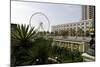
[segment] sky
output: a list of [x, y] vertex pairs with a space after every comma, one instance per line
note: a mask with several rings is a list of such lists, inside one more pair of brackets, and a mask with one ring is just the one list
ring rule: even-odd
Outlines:
[[[64, 24], [72, 22], [77, 22], [81, 20], [82, 16], [82, 10], [81, 5], [64, 4], [59, 4], [45, 3], [29, 2], [12, 1], [11, 1], [11, 23], [24, 24], [29, 24], [30, 16], [31, 18], [32, 14], [37, 13], [35, 12], [40, 12], [46, 15], [48, 18], [50, 22], [49, 23], [51, 27], [53, 25]], [[46, 18], [44, 18], [46, 17], [40, 14], [38, 14], [32, 17], [31, 21], [32, 25], [35, 25], [33, 26], [38, 27], [41, 21], [43, 24], [45, 29], [49, 28], [48, 27], [48, 22]]]

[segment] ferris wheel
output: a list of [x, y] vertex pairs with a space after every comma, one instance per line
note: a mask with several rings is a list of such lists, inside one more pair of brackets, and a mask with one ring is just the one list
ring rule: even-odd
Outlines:
[[35, 13], [31, 15], [29, 22], [31, 27], [33, 27], [39, 31], [45, 31], [45, 32], [49, 31], [50, 26], [50, 22], [48, 18], [44, 13], [40, 12], [35, 12]]

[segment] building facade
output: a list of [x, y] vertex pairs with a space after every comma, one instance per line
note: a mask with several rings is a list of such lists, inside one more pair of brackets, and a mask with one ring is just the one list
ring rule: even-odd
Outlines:
[[86, 6], [88, 5], [83, 5], [82, 8], [82, 20], [93, 19], [95, 20], [95, 6], [88, 6], [90, 5]]
[[73, 30], [78, 31], [78, 29], [81, 29], [85, 32], [91, 28], [92, 26], [92, 24], [93, 20], [91, 19], [87, 20], [83, 20], [79, 22], [75, 22], [71, 23], [63, 24], [52, 26], [52, 32], [58, 31], [59, 32], [62, 30], [66, 30], [75, 29]]

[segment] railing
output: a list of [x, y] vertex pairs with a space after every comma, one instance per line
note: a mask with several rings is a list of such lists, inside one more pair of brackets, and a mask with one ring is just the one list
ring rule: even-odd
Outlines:
[[87, 51], [89, 47], [89, 43], [87, 42], [82, 42], [72, 41], [60, 40], [54, 40], [53, 44], [51, 45], [55, 45], [66, 48], [67, 50], [67, 48], [71, 50], [71, 51], [78, 50], [79, 52], [83, 52], [82, 53]]
[[72, 41], [76, 41], [89, 42], [91, 38], [92, 37], [82, 37], [70, 36], [53, 36], [53, 39], [58, 40], [65, 40]]

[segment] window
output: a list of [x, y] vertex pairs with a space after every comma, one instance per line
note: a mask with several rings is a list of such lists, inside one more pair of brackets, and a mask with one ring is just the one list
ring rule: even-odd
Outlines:
[[80, 25], [79, 23], [78, 25]]
[[89, 28], [89, 26], [85, 27], [88, 28]]
[[84, 23], [81, 24], [84, 25]]
[[68, 24], [67, 26], [69, 26]]
[[72, 25], [75, 26], [77, 24]]
[[84, 27], [81, 28], [84, 29]]
[[86, 22], [86, 24], [89, 24], [89, 22]]

